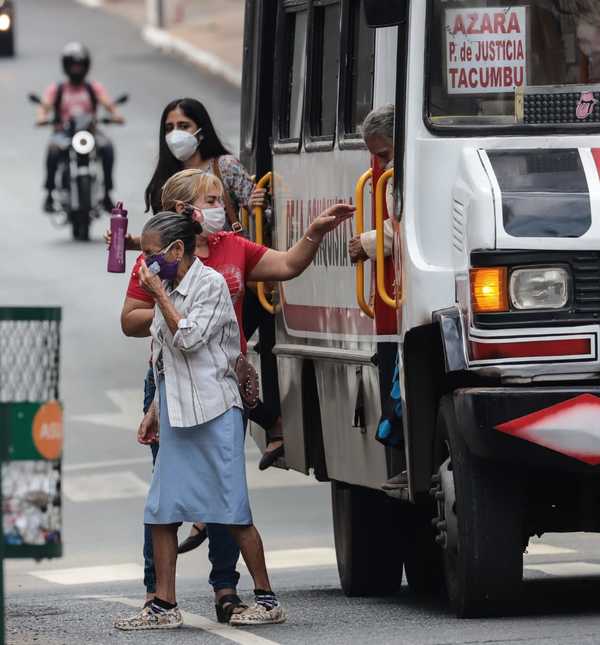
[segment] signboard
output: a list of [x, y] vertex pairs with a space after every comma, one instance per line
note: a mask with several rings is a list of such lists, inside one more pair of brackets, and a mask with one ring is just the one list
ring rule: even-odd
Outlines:
[[527, 7], [500, 7], [449, 9], [445, 12], [447, 87], [448, 94], [476, 94], [513, 92], [516, 87], [521, 87], [527, 85]]
[[20, 403], [0, 403], [0, 424], [3, 435], [8, 438], [8, 453], [2, 466], [2, 497], [4, 550], [7, 557], [59, 557], [62, 551], [61, 528], [60, 461], [62, 455], [63, 439], [62, 406], [56, 400], [43, 403], [24, 402]]

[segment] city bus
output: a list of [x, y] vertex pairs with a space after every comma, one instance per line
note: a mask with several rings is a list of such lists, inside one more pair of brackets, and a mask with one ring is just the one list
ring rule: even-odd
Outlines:
[[[410, 589], [427, 593], [445, 586], [451, 605], [459, 618], [508, 612], [522, 588], [523, 556], [531, 537], [546, 532], [600, 531], [600, 393], [598, 345], [600, 300], [600, 7], [592, 0], [248, 0], [246, 7], [241, 133], [241, 158], [272, 194], [272, 210], [257, 209], [249, 221], [258, 241], [286, 250], [302, 235], [312, 217], [330, 203], [349, 200], [357, 205], [356, 218], [327, 239], [304, 275], [273, 290], [258, 284], [258, 297], [269, 316], [258, 344], [264, 394], [282, 405], [286, 467], [331, 483], [333, 528], [341, 586], [347, 595], [376, 595], [397, 592], [405, 573]], [[369, 154], [360, 135], [360, 123], [372, 108], [391, 103], [395, 106], [394, 169], [384, 171]], [[376, 441], [376, 431], [389, 385], [384, 375], [397, 361], [402, 397], [402, 439], [396, 446]], [[347, 244], [357, 231], [377, 228], [378, 261], [351, 265]], [[395, 231], [393, 258], [383, 258], [383, 220], [389, 215]], [[406, 484], [386, 494], [381, 486], [404, 472]], [[386, 212], [387, 182], [393, 182], [393, 208]]]

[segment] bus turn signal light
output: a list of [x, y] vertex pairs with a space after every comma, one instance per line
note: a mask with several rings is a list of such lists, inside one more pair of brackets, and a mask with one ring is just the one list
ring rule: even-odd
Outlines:
[[508, 311], [507, 278], [507, 267], [487, 267], [485, 268], [475, 268], [470, 270], [471, 295], [473, 310], [476, 313], [487, 313]]

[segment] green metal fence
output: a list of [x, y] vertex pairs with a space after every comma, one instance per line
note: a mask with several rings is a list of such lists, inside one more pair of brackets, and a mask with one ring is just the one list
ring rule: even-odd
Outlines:
[[[62, 555], [61, 464], [63, 440], [62, 407], [59, 400], [60, 333], [61, 308], [0, 307], [0, 438], [2, 513], [3, 538], [0, 542], [1, 558], [56, 558]], [[2, 620], [4, 615], [3, 590], [2, 586]], [[4, 643], [3, 628], [0, 643]]]

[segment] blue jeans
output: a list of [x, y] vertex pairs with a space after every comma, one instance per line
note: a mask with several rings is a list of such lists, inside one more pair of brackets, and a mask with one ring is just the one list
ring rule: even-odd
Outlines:
[[[208, 540], [208, 556], [212, 566], [209, 578], [209, 583], [216, 592], [222, 589], [230, 588], [235, 589], [240, 577], [236, 569], [240, 553], [239, 547], [228, 528], [224, 525], [207, 524]], [[153, 558], [152, 531], [150, 525], [144, 525], [144, 545], [143, 549], [144, 561], [144, 584], [148, 593], [156, 593], [156, 577]], [[156, 388], [152, 369], [148, 370], [144, 385], [144, 413], [146, 413], [154, 399]], [[159, 443], [151, 445], [153, 461], [154, 466], [159, 449]]]

